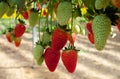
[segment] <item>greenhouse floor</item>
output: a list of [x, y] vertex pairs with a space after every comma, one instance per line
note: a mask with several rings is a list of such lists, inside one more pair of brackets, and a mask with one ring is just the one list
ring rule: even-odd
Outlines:
[[12, 44], [8, 42], [7, 41], [5, 37], [6, 36], [1, 35], [0, 38], [0, 79], [120, 79], [120, 32], [116, 31], [117, 35], [114, 39], [110, 37], [104, 50], [102, 51], [97, 51], [94, 46], [88, 40], [87, 36], [78, 35], [77, 38], [77, 40], [75, 44], [77, 47], [77, 48], [81, 49], [81, 52], [77, 54], [79, 54], [78, 61], [76, 69], [77, 70], [73, 73], [72, 74], [68, 72], [67, 71], [61, 61], [59, 63], [57, 68], [55, 72], [49, 72], [44, 62], [41, 66], [36, 65], [35, 61], [32, 54], [32, 35], [27, 33], [23, 36], [23, 38], [21, 46], [18, 49], [12, 42]]

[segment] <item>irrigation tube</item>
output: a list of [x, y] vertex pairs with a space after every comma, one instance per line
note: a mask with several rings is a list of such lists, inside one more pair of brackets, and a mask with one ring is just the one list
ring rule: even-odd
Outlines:
[[38, 28], [34, 27], [33, 27], [32, 31], [33, 37], [33, 46], [34, 48], [37, 41], [37, 33], [36, 29]]

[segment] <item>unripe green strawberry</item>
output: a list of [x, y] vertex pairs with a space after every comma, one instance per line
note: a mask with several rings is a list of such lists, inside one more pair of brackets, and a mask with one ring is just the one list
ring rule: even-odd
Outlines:
[[7, 16], [12, 16], [12, 15], [14, 12], [15, 8], [13, 7], [9, 7], [6, 13]]
[[108, 5], [110, 1], [111, 0], [96, 0], [95, 3], [95, 7], [96, 9], [100, 9], [104, 8], [105, 9]]
[[37, 60], [37, 64], [40, 65], [42, 64], [44, 60], [44, 56], [43, 55]]
[[7, 10], [9, 6], [8, 5], [8, 4], [2, 1], [1, 3], [0, 1], [0, 19], [2, 17]]
[[58, 6], [57, 11], [57, 22], [61, 25], [65, 25], [69, 22], [68, 21], [72, 15], [72, 6], [70, 2], [63, 1], [65, 2], [61, 2]]
[[29, 24], [32, 28], [33, 27], [37, 24], [39, 19], [38, 14], [38, 12], [35, 12], [33, 10], [29, 16]]
[[39, 61], [39, 60], [43, 54], [44, 50], [44, 49], [41, 45], [37, 44], [33, 51], [34, 58], [38, 61]]
[[94, 34], [95, 46], [97, 50], [103, 50], [103, 49], [105, 46], [106, 42], [111, 30], [111, 20], [106, 16], [102, 14], [97, 16], [93, 19], [92, 28]]
[[51, 40], [51, 36], [48, 32], [44, 32], [42, 38], [42, 44], [44, 45], [48, 45]]

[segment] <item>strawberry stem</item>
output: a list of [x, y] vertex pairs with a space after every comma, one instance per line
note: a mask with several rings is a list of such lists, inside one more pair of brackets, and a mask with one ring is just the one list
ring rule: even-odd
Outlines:
[[51, 20], [50, 18], [51, 22], [51, 30], [52, 28], [52, 21], [53, 13], [53, 9], [52, 0], [50, 0], [50, 12]]
[[69, 43], [67, 47], [64, 48], [64, 50], [70, 50], [81, 51], [77, 49], [76, 48], [74, 45], [72, 45]]
[[39, 21], [38, 27], [39, 29], [39, 42], [40, 40], [40, 36], [41, 38], [40, 33], [40, 29], [41, 21], [40, 23], [41, 19], [41, 14], [40, 12]]
[[[71, 23], [71, 27], [70, 34], [72, 34], [72, 30], [73, 24], [73, 11], [72, 9], [72, 14]], [[71, 3], [72, 4], [72, 0]], [[72, 6], [73, 6], [74, 5], [72, 5]]]

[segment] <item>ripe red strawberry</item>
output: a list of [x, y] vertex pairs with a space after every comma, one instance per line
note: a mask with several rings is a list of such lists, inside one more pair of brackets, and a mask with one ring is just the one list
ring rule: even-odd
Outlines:
[[53, 49], [58, 51], [64, 47], [67, 42], [68, 38], [68, 36], [66, 32], [58, 28], [56, 28], [53, 33], [52, 36], [52, 47]]
[[51, 72], [55, 71], [56, 68], [60, 58], [60, 51], [55, 51], [51, 48], [47, 48], [45, 51], [44, 56], [45, 62], [50, 72], [51, 70]]
[[92, 33], [88, 33], [88, 38], [91, 43], [94, 44], [94, 34]]
[[12, 42], [11, 35], [11, 33], [10, 32], [6, 32], [6, 37], [8, 41], [8, 42]]
[[87, 30], [91, 33], [93, 33], [92, 28], [92, 24], [93, 23], [89, 22], [86, 24]]
[[24, 18], [24, 19], [28, 20], [28, 16], [29, 18], [28, 13], [27, 11], [25, 12], [23, 12], [22, 15]]
[[62, 52], [62, 61], [64, 65], [68, 71], [68, 72], [73, 73], [74, 72], [76, 68], [77, 58], [77, 52], [74, 50], [66, 50]]
[[26, 27], [22, 24], [16, 24], [14, 31], [15, 37], [21, 37], [24, 33], [26, 29]]
[[14, 41], [15, 42], [15, 46], [18, 47], [20, 46], [22, 38], [21, 40], [21, 37], [16, 37]]
[[120, 33], [120, 22], [117, 26], [117, 27]]

